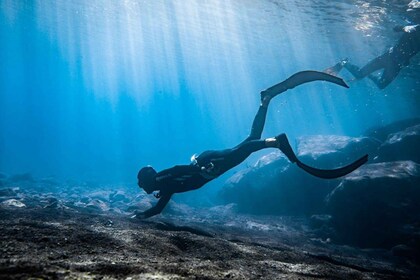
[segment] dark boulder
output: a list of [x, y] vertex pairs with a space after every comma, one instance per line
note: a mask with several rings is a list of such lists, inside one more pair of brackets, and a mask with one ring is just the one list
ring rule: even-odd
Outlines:
[[382, 143], [370, 137], [354, 137], [335, 135], [315, 135], [311, 136], [299, 137], [297, 141], [297, 153], [300, 160], [305, 163], [316, 166], [320, 166], [323, 168], [336, 168], [350, 163], [366, 154], [373, 158], [377, 152], [377, 149]]
[[5, 189], [0, 189], [0, 198], [3, 197], [13, 197], [17, 195], [17, 194], [14, 189], [10, 188], [3, 188]]
[[391, 123], [387, 125], [375, 127], [368, 129], [364, 134], [365, 136], [376, 139], [381, 142], [385, 142], [390, 134], [393, 134], [406, 129], [406, 128], [414, 126], [420, 124], [420, 118], [414, 118], [410, 119], [402, 120]]
[[378, 153], [378, 158], [374, 161], [382, 162], [386, 161], [407, 160], [411, 160], [420, 163], [420, 124], [419, 124], [391, 134], [390, 134], [387, 139], [379, 148]]
[[328, 212], [332, 217], [332, 224], [336, 231], [339, 241], [363, 247], [374, 247], [391, 248], [396, 245], [410, 243], [415, 238], [420, 222], [420, 165], [412, 161], [398, 161], [365, 165], [346, 177], [327, 197], [327, 206]]
[[420, 252], [417, 250], [416, 250], [413, 248], [403, 244], [401, 244], [393, 247], [391, 250], [392, 255], [394, 256], [406, 258], [415, 259], [419, 258]]
[[312, 215], [310, 218], [310, 226], [315, 229], [316, 229], [329, 226], [331, 223], [332, 216], [330, 215], [323, 214], [319, 215]]
[[[264, 156], [252, 167], [239, 172], [230, 178], [226, 183], [220, 194], [225, 203], [235, 203], [238, 207], [238, 211], [246, 213], [259, 214], [267, 214], [298, 215], [305, 214], [310, 215], [325, 212], [324, 200], [327, 194], [339, 184], [340, 179], [330, 180], [321, 179], [308, 174], [294, 164], [291, 163], [278, 151]], [[301, 137], [297, 142], [298, 157], [304, 162], [315, 167], [324, 169], [335, 168], [348, 164], [367, 153], [375, 150], [381, 144], [371, 139], [364, 137], [355, 138], [343, 136], [318, 136]]]
[[306, 173], [295, 165], [288, 162], [280, 152], [275, 152], [261, 158], [259, 162], [253, 167], [239, 172], [229, 179], [220, 193], [220, 196], [225, 203], [236, 203], [238, 212], [254, 214], [267, 214], [296, 215], [318, 213], [322, 212], [324, 206], [323, 201], [326, 195], [340, 182], [336, 180], [325, 180], [314, 177]]

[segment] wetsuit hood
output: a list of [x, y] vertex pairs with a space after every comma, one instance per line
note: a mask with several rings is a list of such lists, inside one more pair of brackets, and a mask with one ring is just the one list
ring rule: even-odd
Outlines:
[[143, 188], [149, 194], [153, 192], [156, 181], [155, 178], [157, 173], [154, 168], [150, 166], [147, 166], [140, 169], [137, 176], [138, 182], [139, 187]]

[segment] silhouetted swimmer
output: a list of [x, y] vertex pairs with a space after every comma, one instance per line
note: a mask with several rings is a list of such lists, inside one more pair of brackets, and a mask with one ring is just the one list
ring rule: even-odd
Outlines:
[[[383, 89], [389, 85], [396, 77], [402, 68], [409, 65], [410, 59], [418, 53], [420, 48], [420, 29], [419, 25], [412, 25], [410, 26], [398, 26], [394, 28], [394, 31], [403, 33], [397, 44], [389, 49], [383, 54], [381, 56], [377, 57], [361, 68], [348, 62], [347, 58], [341, 61], [332, 67], [329, 68], [323, 71], [330, 74], [338, 74], [344, 66], [357, 80], [367, 77], [373, 81], [379, 89]], [[380, 77], [372, 74], [373, 72], [383, 69], [383, 71]]]
[[281, 134], [273, 138], [261, 139], [261, 135], [263, 130], [270, 100], [277, 95], [289, 89], [301, 84], [317, 80], [323, 80], [343, 86], [348, 87], [342, 79], [321, 72], [311, 71], [304, 71], [296, 74], [284, 81], [268, 89], [261, 92], [261, 103], [253, 122], [250, 134], [246, 139], [236, 146], [232, 148], [223, 150], [213, 150], [205, 151], [198, 155], [193, 155], [190, 165], [177, 165], [165, 170], [158, 172], [151, 166], [143, 167], [138, 173], [138, 186], [149, 194], [156, 192], [155, 197], [160, 198], [155, 206], [143, 212], [138, 212], [132, 217], [143, 218], [147, 218], [159, 214], [167, 204], [173, 194], [185, 192], [197, 189], [244, 161], [251, 153], [268, 148], [275, 148], [280, 149], [292, 163], [296, 163], [301, 168], [312, 175], [323, 178], [335, 178], [343, 176], [351, 172], [363, 164], [367, 161], [367, 155], [347, 166], [338, 169], [330, 170], [323, 170], [314, 168], [306, 165], [299, 161], [292, 149], [285, 134]]

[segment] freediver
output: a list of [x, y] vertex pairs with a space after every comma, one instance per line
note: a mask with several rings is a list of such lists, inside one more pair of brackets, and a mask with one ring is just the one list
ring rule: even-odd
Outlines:
[[325, 73], [314, 71], [303, 71], [295, 74], [289, 78], [282, 82], [261, 92], [261, 103], [253, 122], [250, 134], [247, 138], [234, 148], [222, 150], [213, 150], [205, 151], [198, 155], [194, 155], [191, 159], [191, 164], [187, 165], [177, 165], [159, 172], [156, 172], [154, 168], [150, 166], [142, 167], [137, 175], [138, 181], [138, 186], [148, 194], [155, 192], [155, 197], [159, 199], [156, 205], [143, 212], [136, 212], [133, 217], [141, 219], [147, 218], [159, 214], [164, 209], [173, 194], [185, 192], [197, 189], [244, 161], [248, 156], [254, 152], [267, 148], [277, 148], [285, 154], [289, 161], [296, 164], [305, 171], [315, 176], [328, 179], [341, 177], [353, 171], [363, 164], [367, 162], [367, 155], [366, 155], [349, 165], [333, 170], [326, 170], [318, 169], [305, 165], [298, 159], [293, 151], [285, 134], [281, 134], [275, 137], [262, 140], [261, 136], [264, 126], [269, 103], [272, 98], [281, 93], [298, 85], [317, 80], [322, 80], [334, 83], [344, 87], [348, 87], [342, 79]]
[[[417, 25], [403, 26], [397, 26], [392, 29], [396, 32], [403, 32], [403, 34], [395, 46], [391, 47], [384, 53], [378, 57], [375, 58], [361, 68], [348, 62], [348, 59], [344, 59], [328, 69], [324, 70], [324, 72], [335, 75], [339, 73], [344, 66], [355, 78], [357, 80], [367, 77], [374, 82], [379, 89], [383, 89], [389, 85], [396, 77], [402, 68], [409, 65], [410, 59], [418, 53], [420, 48], [420, 28], [418, 24]], [[380, 77], [372, 74], [380, 69], [384, 69]]]

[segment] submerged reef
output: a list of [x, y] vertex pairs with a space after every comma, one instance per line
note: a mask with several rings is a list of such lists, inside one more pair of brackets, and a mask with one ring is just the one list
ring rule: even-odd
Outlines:
[[332, 214], [332, 225], [337, 231], [337, 237], [343, 242], [365, 247], [374, 247], [391, 248], [400, 244], [409, 245], [417, 249], [420, 248], [418, 232], [420, 231], [420, 165], [412, 161], [397, 161], [393, 162], [376, 163], [367, 165], [348, 176], [327, 196], [328, 213]]
[[369, 129], [362, 137], [353, 137], [330, 135], [303, 136], [297, 140], [298, 155], [302, 161], [321, 168], [333, 168], [344, 164], [359, 156], [368, 153], [370, 158], [369, 163], [343, 178], [332, 180], [321, 180], [301, 172], [298, 167], [288, 162], [278, 151], [261, 158], [256, 165], [238, 173], [228, 180], [220, 195], [225, 202], [238, 204], [239, 212], [257, 214], [286, 215], [317, 215], [312, 218], [315, 225], [329, 232], [328, 236], [335, 242], [367, 248], [371, 247], [390, 249], [395, 247], [398, 252], [405, 248], [405, 254], [418, 260], [420, 256], [420, 119], [410, 119], [382, 127]]

